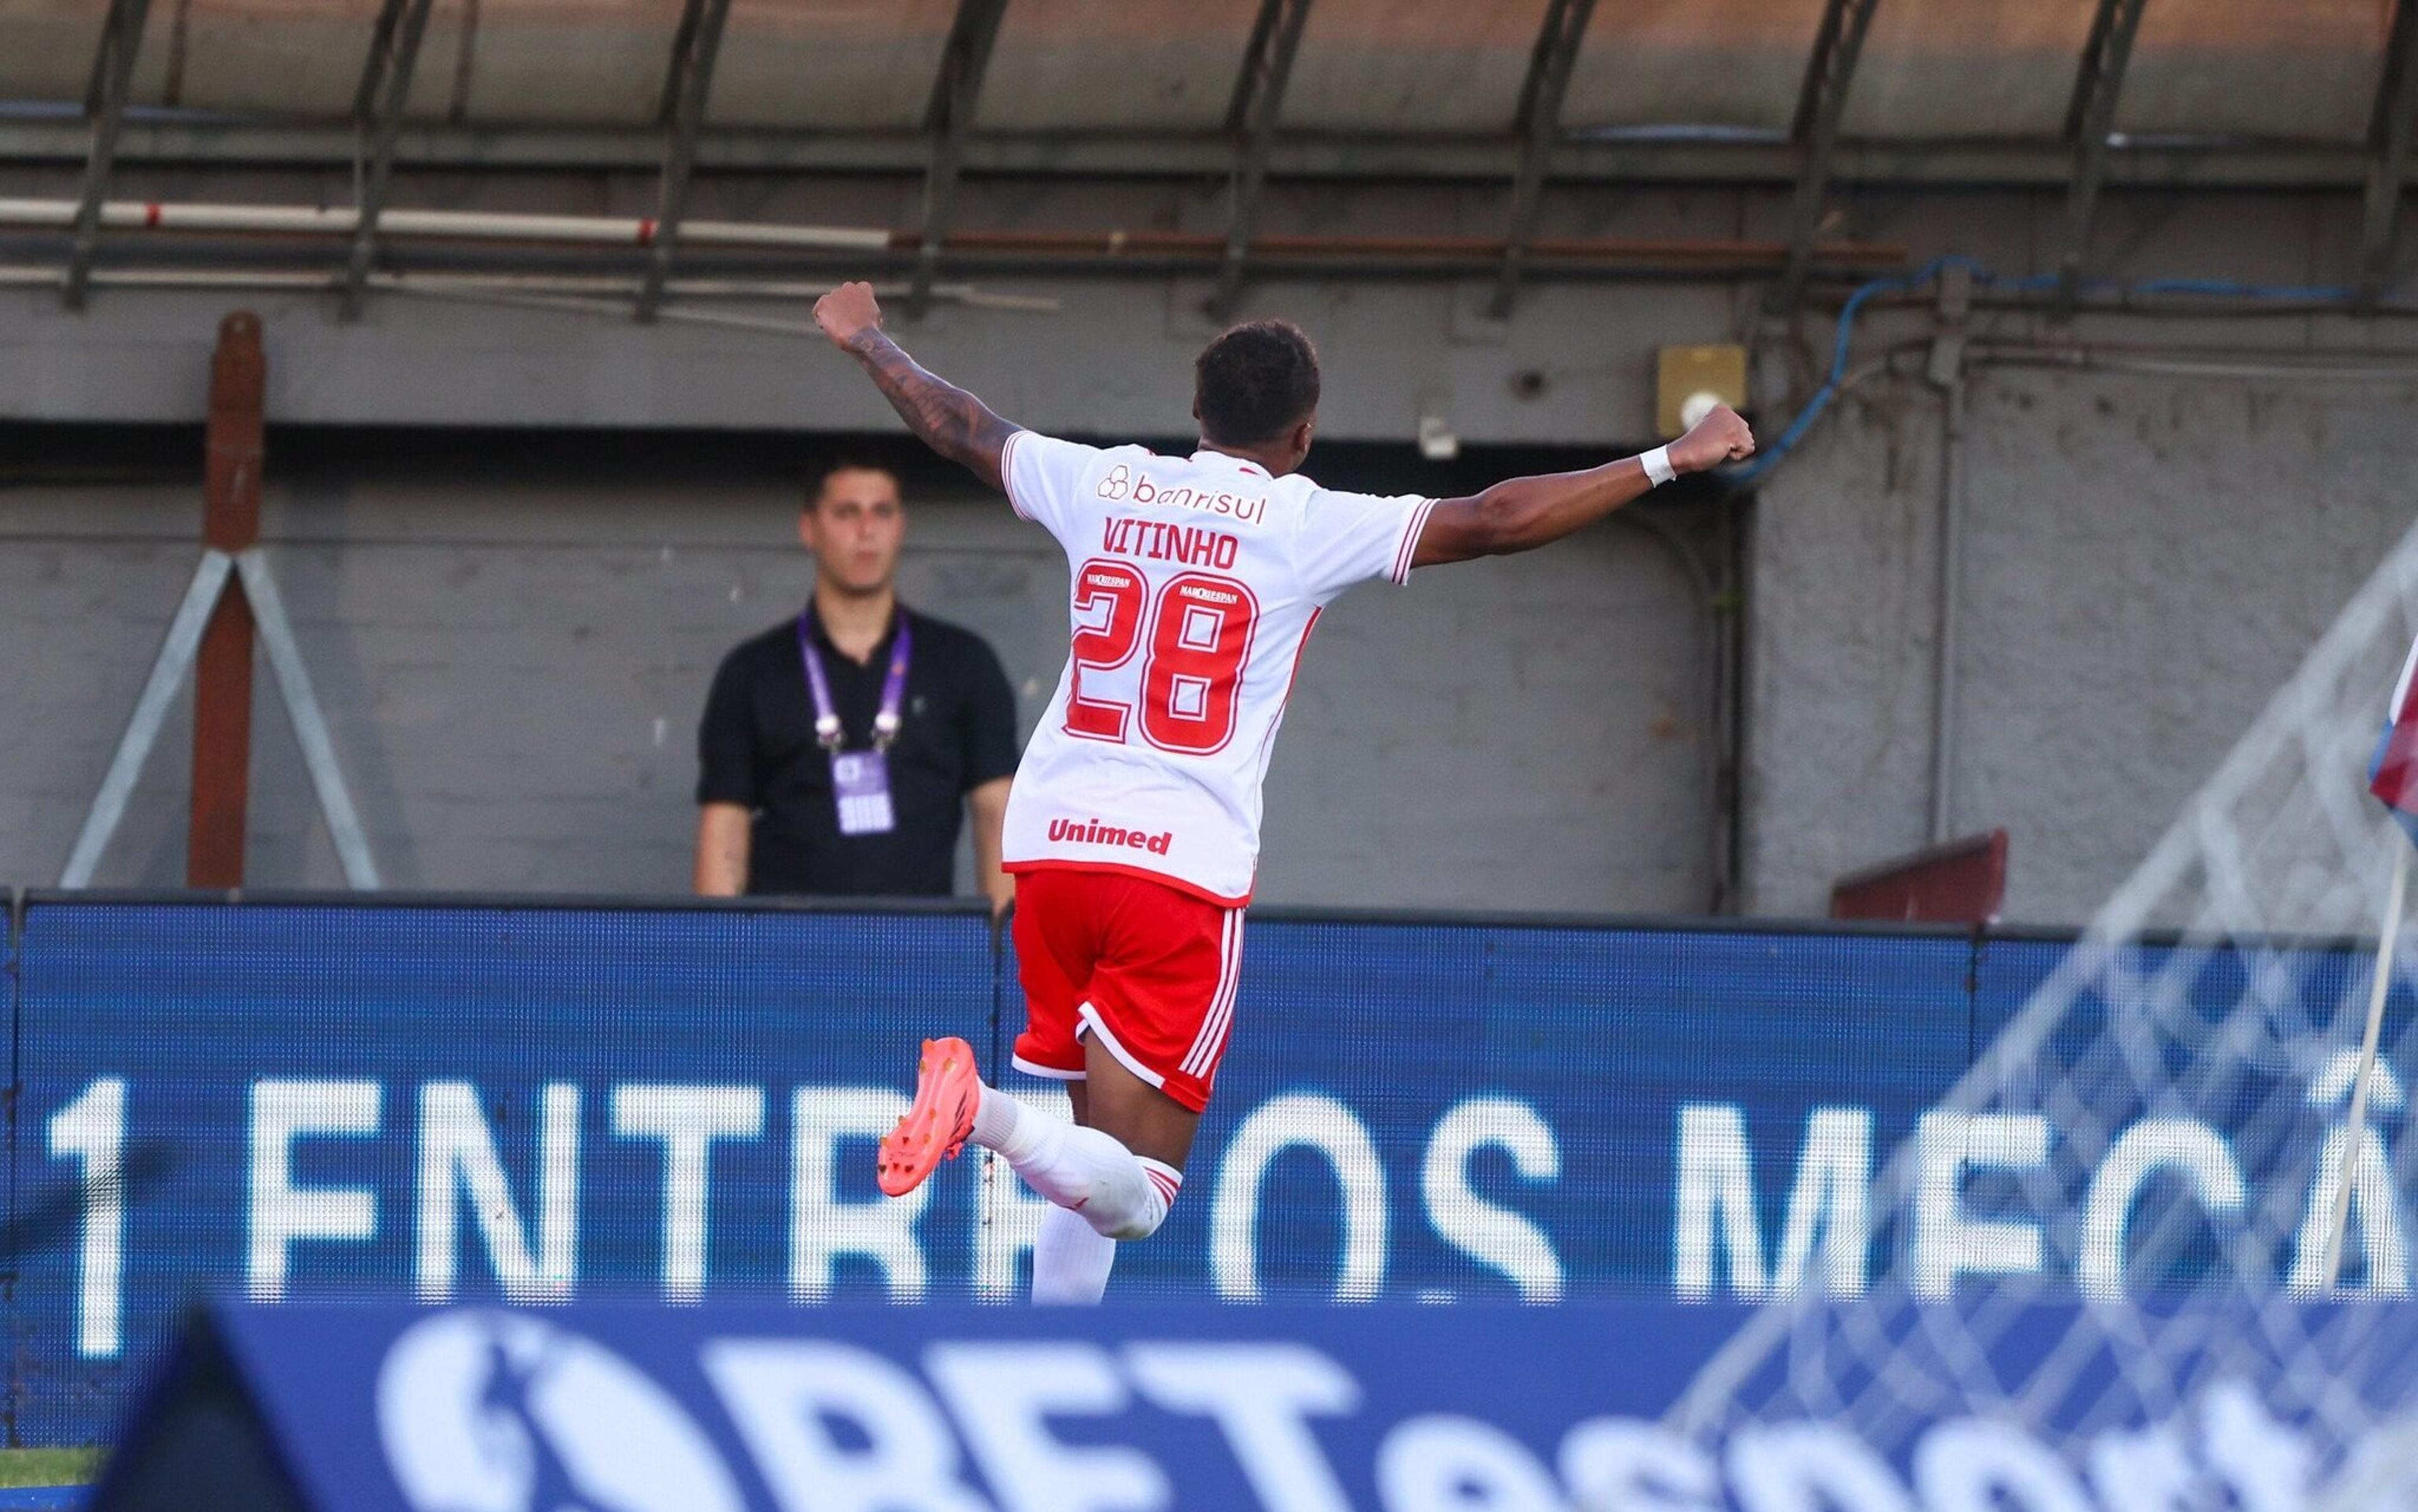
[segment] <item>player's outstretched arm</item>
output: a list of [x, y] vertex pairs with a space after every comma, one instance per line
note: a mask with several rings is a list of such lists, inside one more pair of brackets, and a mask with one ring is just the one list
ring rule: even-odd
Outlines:
[[[1416, 568], [1531, 550], [1553, 542], [1600, 519], [1657, 486], [1642, 457], [1630, 457], [1583, 471], [1517, 478], [1500, 482], [1473, 496], [1441, 500], [1429, 514], [1412, 564]], [[1747, 423], [1727, 406], [1719, 406], [1665, 450], [1673, 476], [1701, 471], [1752, 454], [1756, 443]]]
[[861, 281], [843, 283], [816, 301], [815, 313], [818, 324], [834, 344], [855, 357], [911, 430], [936, 451], [964, 466], [992, 488], [1003, 490], [1002, 457], [1005, 442], [1019, 428], [1002, 420], [972, 394], [944, 381], [919, 365], [880, 329], [880, 313], [871, 286]]

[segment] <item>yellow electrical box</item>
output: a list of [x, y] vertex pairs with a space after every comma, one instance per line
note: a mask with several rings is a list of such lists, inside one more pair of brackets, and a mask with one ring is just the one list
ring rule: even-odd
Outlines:
[[1658, 438], [1668, 439], [1681, 435], [1710, 404], [1724, 404], [1742, 410], [1746, 402], [1747, 358], [1744, 345], [1728, 344], [1660, 347], [1657, 355], [1656, 420]]

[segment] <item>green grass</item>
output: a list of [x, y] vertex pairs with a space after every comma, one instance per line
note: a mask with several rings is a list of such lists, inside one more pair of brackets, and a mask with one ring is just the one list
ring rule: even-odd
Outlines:
[[101, 1451], [92, 1448], [54, 1449], [45, 1448], [0, 1449], [0, 1488], [24, 1488], [86, 1484], [95, 1479], [99, 1467]]

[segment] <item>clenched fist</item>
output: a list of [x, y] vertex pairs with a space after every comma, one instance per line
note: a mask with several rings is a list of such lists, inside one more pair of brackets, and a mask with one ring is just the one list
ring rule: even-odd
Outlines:
[[860, 281], [844, 283], [818, 299], [813, 311], [818, 325], [835, 345], [847, 350], [854, 339], [866, 329], [878, 329], [881, 323], [880, 311], [869, 283]]
[[1680, 474], [1705, 471], [1727, 462], [1738, 461], [1755, 452], [1755, 439], [1746, 421], [1728, 405], [1717, 405], [1677, 440], [1669, 444], [1668, 452], [1673, 470]]

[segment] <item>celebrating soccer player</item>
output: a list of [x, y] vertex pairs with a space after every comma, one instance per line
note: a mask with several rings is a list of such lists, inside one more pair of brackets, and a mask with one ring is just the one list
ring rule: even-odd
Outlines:
[[1578, 530], [1674, 477], [1750, 455], [1755, 442], [1739, 416], [1720, 406], [1672, 445], [1580, 472], [1512, 479], [1463, 498], [1383, 497], [1324, 490], [1298, 473], [1315, 433], [1320, 376], [1311, 342], [1288, 322], [1250, 321], [1214, 338], [1195, 362], [1199, 449], [1187, 458], [1160, 457], [1137, 445], [1101, 450], [1026, 432], [921, 367], [884, 333], [870, 285], [850, 282], [820, 298], [815, 315], [831, 341], [855, 357], [916, 435], [1005, 494], [1017, 513], [1048, 528], [1066, 552], [1072, 573], [1070, 660], [1018, 771], [1005, 821], [1004, 868], [1018, 878], [1014, 926], [1029, 1015], [1013, 1054], [1017, 1069], [1067, 1084], [1075, 1123], [1039, 1114], [982, 1083], [965, 1040], [926, 1041], [912, 1109], [880, 1146], [878, 1181], [890, 1196], [911, 1191], [968, 1140], [999, 1153], [1052, 1207], [1033, 1253], [1035, 1302], [1098, 1302], [1119, 1242], [1148, 1237], [1166, 1217], [1231, 1032], [1262, 815], [1262, 785], [1300, 655], [1324, 607], [1358, 582], [1404, 582], [1413, 569], [1533, 549]]

